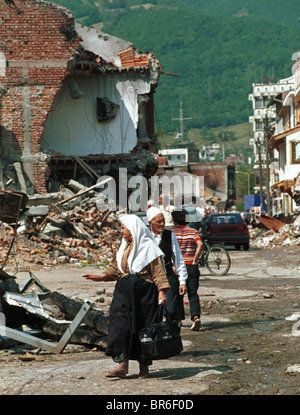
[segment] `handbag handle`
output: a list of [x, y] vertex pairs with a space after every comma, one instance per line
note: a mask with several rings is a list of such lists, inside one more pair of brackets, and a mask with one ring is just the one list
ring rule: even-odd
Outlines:
[[159, 304], [157, 309], [152, 319], [151, 324], [162, 322], [164, 314], [166, 317], [166, 319], [167, 321], [171, 321], [171, 319], [166, 307], [164, 305], [160, 304]]

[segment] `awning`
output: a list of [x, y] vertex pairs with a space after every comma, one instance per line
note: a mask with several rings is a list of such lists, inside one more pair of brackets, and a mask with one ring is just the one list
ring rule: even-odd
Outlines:
[[289, 129], [288, 129], [278, 134], [274, 135], [270, 137], [269, 144], [270, 148], [278, 148], [278, 147], [286, 138], [289, 135], [300, 130], [300, 125], [297, 126]]
[[284, 180], [277, 182], [272, 185], [272, 189], [277, 189], [283, 192], [291, 194], [292, 190], [292, 189], [295, 185], [295, 180], [293, 179], [287, 179], [289, 180]]
[[275, 183], [271, 186], [273, 190], [274, 189], [280, 189], [282, 186], [283, 188], [284, 180], [283, 180]]

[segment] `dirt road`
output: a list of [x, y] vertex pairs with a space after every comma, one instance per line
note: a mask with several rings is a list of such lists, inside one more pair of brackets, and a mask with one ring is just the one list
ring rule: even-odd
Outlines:
[[[124, 395], [251, 395], [299, 395], [300, 367], [298, 325], [298, 315], [292, 316], [298, 311], [300, 323], [300, 270], [299, 247], [282, 247], [270, 250], [229, 251], [232, 259], [232, 266], [228, 275], [224, 277], [215, 277], [209, 274], [206, 269], [201, 269], [200, 295], [202, 308], [202, 326], [200, 332], [191, 332], [188, 303], [186, 303], [186, 317], [182, 331], [184, 350], [179, 356], [163, 361], [155, 362], [151, 368], [151, 378], [141, 381], [137, 376], [138, 370], [136, 362], [131, 362], [129, 377], [124, 380], [105, 378], [105, 373], [115, 367], [114, 363], [101, 352], [70, 344], [62, 354], [55, 355], [20, 345], [18, 349], [0, 349], [0, 395], [107, 395], [111, 396]], [[114, 282], [96, 283], [80, 278], [84, 274], [98, 270], [69, 265], [61, 268], [50, 269], [40, 268], [33, 271], [45, 286], [69, 296], [96, 301], [99, 288], [105, 288], [108, 294], [113, 292]], [[20, 272], [16, 275], [18, 283], [27, 278], [28, 274]], [[108, 310], [109, 300], [97, 306]], [[30, 353], [32, 359], [24, 360], [25, 351]]]

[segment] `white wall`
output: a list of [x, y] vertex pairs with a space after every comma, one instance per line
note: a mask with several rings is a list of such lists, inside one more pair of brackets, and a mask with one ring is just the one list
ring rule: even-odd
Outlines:
[[[63, 155], [74, 155], [79, 156], [101, 154], [114, 154], [129, 153], [137, 143], [137, 136], [136, 131], [139, 119], [138, 108], [138, 94], [147, 94], [150, 90], [149, 76], [144, 76], [142, 80], [140, 75], [132, 75], [122, 74], [116, 75], [107, 74], [96, 76], [76, 76], [75, 79], [82, 93], [82, 97], [75, 100], [71, 98], [69, 88], [70, 78], [66, 79], [54, 102], [53, 110], [48, 116], [45, 126], [41, 145], [44, 152], [50, 150]], [[96, 112], [96, 105], [97, 97], [107, 97], [113, 102], [120, 106], [115, 120], [104, 122], [98, 122]]]
[[300, 133], [299, 131], [295, 133], [288, 135], [285, 140], [280, 146], [279, 151], [280, 168], [279, 173], [279, 180], [290, 180], [296, 177], [300, 170], [300, 163], [291, 164], [292, 160], [291, 147], [291, 141], [300, 141]]
[[286, 171], [285, 173], [286, 179], [294, 179], [298, 174], [300, 170], [300, 164], [298, 163], [291, 164], [292, 160], [292, 147], [291, 142], [294, 141], [299, 141], [300, 143], [300, 132], [296, 132], [296, 133], [288, 135], [286, 139], [286, 146], [287, 146], [286, 150], [287, 154], [287, 160]]

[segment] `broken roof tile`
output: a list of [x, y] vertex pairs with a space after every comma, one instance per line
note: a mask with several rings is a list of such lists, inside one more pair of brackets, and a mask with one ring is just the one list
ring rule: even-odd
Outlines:
[[149, 66], [150, 64], [149, 54], [139, 54], [135, 53], [135, 50], [133, 46], [130, 47], [118, 53], [120, 57], [121, 61], [122, 67], [136, 67]]

